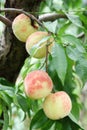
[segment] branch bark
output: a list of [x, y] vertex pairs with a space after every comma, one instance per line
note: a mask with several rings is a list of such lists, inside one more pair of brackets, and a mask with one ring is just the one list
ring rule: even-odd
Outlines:
[[5, 17], [1, 15], [0, 16], [0, 21], [2, 22], [7, 26], [11, 26], [12, 24], [12, 22], [8, 19]]
[[27, 12], [22, 9], [9, 8], [3, 8], [5, 9], [0, 9], [0, 12], [6, 12], [11, 13], [11, 12], [19, 14], [23, 13], [24, 14], [31, 18], [31, 19], [35, 21], [41, 26], [43, 26], [41, 22], [39, 21], [41, 20], [39, 20], [33, 15]]
[[40, 22], [41, 21], [46, 21], [44, 22], [49, 21], [53, 21], [60, 18], [66, 18], [67, 20], [67, 16], [63, 14], [51, 13], [47, 13], [49, 14], [44, 14], [40, 16], [39, 17]]
[[[10, 12], [21, 14], [19, 13], [23, 13], [29, 17], [33, 20], [37, 22], [40, 26], [43, 26], [41, 22], [43, 21], [47, 22], [45, 21], [53, 21], [60, 18], [66, 18], [68, 17], [64, 14], [50, 13], [45, 14], [41, 15], [40, 15], [38, 19], [34, 16], [36, 14], [32, 15], [32, 12], [30, 13], [27, 12], [22, 9], [8, 8], [3, 8], [5, 9], [0, 9], [0, 12], [12, 13]], [[7, 22], [10, 21], [9, 18]], [[1, 18], [0, 19], [3, 20]], [[2, 21], [2, 22], [3, 22], [4, 21]]]

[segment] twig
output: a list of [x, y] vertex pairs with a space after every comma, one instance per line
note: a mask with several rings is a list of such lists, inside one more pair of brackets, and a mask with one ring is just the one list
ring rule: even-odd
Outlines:
[[2, 8], [4, 9], [0, 9], [0, 12], [4, 12], [13, 13], [11, 12], [19, 13], [19, 14], [24, 10], [22, 9], [10, 8]]
[[39, 25], [43, 27], [43, 24], [39, 21], [41, 20], [38, 20], [35, 16], [24, 11], [21, 12], [23, 13], [29, 17], [33, 20], [37, 22]]
[[0, 12], [4, 12], [13, 13], [11, 12], [15, 13], [19, 13], [17, 14], [23, 13], [29, 17], [37, 22], [38, 24], [46, 29], [42, 23], [42, 21], [52, 21], [59, 18], [67, 18], [67, 16], [63, 14], [52, 13], [44, 14], [39, 17], [39, 19], [38, 19], [33, 15], [27, 12], [22, 9], [10, 8], [3, 8], [5, 9], [0, 9]]
[[53, 21], [60, 18], [67, 18], [67, 16], [63, 14], [51, 13], [47, 13], [49, 14], [44, 14], [40, 16], [39, 15], [39, 20], [42, 21]]
[[[23, 13], [29, 17], [33, 20], [35, 21], [41, 26], [45, 29], [47, 30], [47, 29], [42, 23], [42, 21], [53, 21], [60, 18], [64, 18], [67, 19], [67, 16], [64, 14], [50, 13], [41, 15], [41, 17], [40, 15], [38, 20], [34, 15], [33, 15], [27, 12], [22, 9], [10, 8], [3, 8], [5, 9], [0, 9], [0, 12], [4, 12], [13, 13], [11, 12], [15, 13], [19, 13], [17, 14]], [[12, 24], [12, 22], [7, 18], [1, 15], [0, 16], [0, 21], [1, 21], [8, 26], [11, 26]], [[81, 34], [77, 35], [77, 38], [81, 38], [84, 37], [84, 33], [82, 32]]]
[[0, 12], [6, 12], [13, 13], [11, 12], [15, 13], [19, 13], [17, 14], [23, 13], [29, 17], [34, 20], [41, 26], [44, 26], [42, 24], [34, 15], [30, 14], [22, 9], [9, 8], [3, 8], [5, 9], [0, 9]]
[[[29, 17], [33, 20], [35, 21], [41, 26], [47, 30], [46, 28], [42, 23], [42, 21], [50, 21], [48, 20], [52, 21], [58, 18], [67, 18], [66, 15], [53, 13], [49, 14], [44, 14], [42, 17], [41, 15], [39, 19], [38, 19], [33, 15], [27, 12], [22, 9], [10, 8], [3, 8], [5, 9], [0, 9], [0, 12], [4, 12], [13, 13], [11, 12], [15, 13], [19, 13], [17, 14], [23, 13]], [[6, 25], [7, 25], [7, 24], [6, 23]]]
[[7, 18], [1, 15], [0, 16], [0, 21], [4, 23], [5, 25], [10, 26], [12, 25], [12, 22]]

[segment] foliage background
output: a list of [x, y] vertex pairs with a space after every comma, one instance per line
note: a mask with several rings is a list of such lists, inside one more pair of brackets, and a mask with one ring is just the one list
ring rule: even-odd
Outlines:
[[[69, 18], [67, 19], [58, 19], [52, 22], [51, 21], [47, 22], [43, 22], [44, 26], [46, 27], [48, 31], [52, 32], [53, 35], [52, 35], [55, 39], [55, 45], [51, 54], [49, 55], [48, 60], [48, 72], [52, 79], [54, 83], [54, 90], [57, 91], [63, 90], [67, 92], [71, 97], [73, 104], [72, 114], [73, 114], [75, 118], [79, 121], [84, 128], [87, 129], [87, 117], [87, 97], [86, 99], [87, 91], [86, 86], [84, 87], [85, 84], [87, 80], [87, 19], [86, 21], [87, 13], [87, 2], [84, 0], [76, 0], [78, 1], [72, 0], [73, 1], [67, 0], [47, 0], [44, 2], [42, 2], [39, 11], [40, 15], [49, 13], [50, 12], [55, 12], [59, 14], [61, 13], [67, 16]], [[55, 129], [64, 130], [65, 126], [67, 129], [65, 130], [73, 130], [73, 125], [72, 121], [74, 121], [75, 125], [74, 123], [75, 128], [74, 129], [78, 130], [79, 129], [79, 125], [76, 121], [75, 119], [71, 118], [71, 121], [68, 117], [63, 120], [60, 120], [58, 123], [57, 120], [51, 128], [51, 124], [54, 122], [50, 120], [49, 120], [44, 116], [43, 111], [39, 111], [39, 113], [37, 113], [41, 104], [42, 104], [42, 100], [37, 101], [33, 101], [27, 98], [23, 92], [23, 81], [27, 73], [28, 73], [33, 70], [40, 69], [41, 69], [45, 70], [45, 66], [43, 66], [45, 59], [37, 60], [39, 59], [34, 59], [30, 57], [28, 57], [25, 61], [25, 62], [20, 72], [18, 81], [14, 84], [10, 83], [5, 79], [4, 78], [0, 78], [0, 103], [1, 101], [0, 110], [0, 114], [4, 113], [4, 122], [0, 119], [1, 124], [4, 123], [4, 125], [3, 130], [6, 130], [8, 126], [9, 125], [9, 130], [21, 129], [29, 129], [30, 121], [28, 117], [28, 116], [37, 114], [36, 118], [34, 115], [34, 118], [31, 124], [31, 129], [40, 127], [45, 124], [44, 123], [42, 124], [43, 119], [47, 120], [48, 124], [43, 128], [46, 129]], [[2, 34], [4, 27], [1, 22], [0, 26], [1, 30], [0, 35]], [[3, 9], [4, 2], [5, 1], [0, 1], [1, 6]], [[13, 117], [10, 119], [10, 124], [9, 124], [8, 119], [9, 115]], [[84, 33], [82, 37], [78, 39], [78, 35]], [[43, 118], [42, 117], [39, 123], [38, 121], [41, 115]], [[9, 108], [9, 112], [7, 112], [7, 107]], [[66, 121], [66, 124], [63, 122]], [[32, 109], [32, 113], [30, 112]], [[43, 31], [43, 28], [39, 28], [42, 29]], [[3, 100], [3, 105], [2, 103]]]

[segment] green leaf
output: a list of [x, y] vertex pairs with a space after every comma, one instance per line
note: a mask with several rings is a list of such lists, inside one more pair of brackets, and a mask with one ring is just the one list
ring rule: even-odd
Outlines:
[[72, 113], [75, 117], [78, 121], [79, 120], [80, 110], [80, 105], [76, 102], [72, 102], [72, 107], [73, 105], [72, 109]]
[[9, 107], [13, 101], [13, 100], [8, 94], [4, 92], [0, 92], [0, 98], [5, 102], [6, 102]]
[[30, 125], [30, 130], [35, 129], [41, 128], [44, 123], [48, 120], [46, 116], [45, 117], [44, 113], [42, 109], [38, 111], [33, 118]]
[[69, 26], [70, 24], [70, 22], [65, 22], [62, 24], [63, 25], [59, 27], [58, 30], [58, 34], [59, 36], [63, 35]]
[[9, 125], [9, 119], [8, 110], [6, 108], [5, 104], [3, 104], [3, 108], [4, 118], [4, 122], [3, 129], [1, 130], [7, 130]]
[[14, 87], [14, 84], [10, 83], [9, 81], [4, 78], [0, 78], [0, 84], [6, 86], [10, 87]]
[[16, 96], [18, 103], [23, 111], [26, 112], [28, 111], [29, 107], [28, 108], [27, 98], [26, 98], [23, 96], [19, 94], [14, 95]]
[[87, 29], [87, 16], [86, 16], [83, 14], [79, 14], [80, 18], [84, 24]]
[[0, 98], [0, 116], [1, 116], [3, 108], [2, 107], [2, 100]]
[[79, 124], [79, 123], [71, 113], [70, 114], [70, 115], [66, 117], [56, 121], [55, 128], [55, 130], [65, 130], [66, 127], [66, 130], [84, 130]]
[[82, 128], [78, 121], [76, 119], [71, 112], [68, 117], [69, 117], [71, 121], [72, 121], [82, 130], [84, 130], [84, 128]]
[[58, 25], [58, 21], [56, 20], [53, 22], [43, 22], [44, 26], [46, 27], [49, 32], [56, 33]]
[[73, 80], [72, 81], [73, 77], [73, 70], [72, 70], [74, 62], [73, 64], [73, 61], [71, 59], [67, 58], [68, 64], [67, 72], [65, 80], [64, 89], [69, 95], [72, 95], [73, 91], [74, 90], [76, 86]]
[[62, 130], [62, 123], [58, 121], [56, 121], [55, 128], [55, 130]]
[[30, 128], [30, 130], [41, 128], [44, 129], [45, 127], [45, 130], [51, 127], [53, 123], [53, 121], [52, 121], [46, 117], [42, 109], [40, 109], [35, 115], [31, 121]]
[[14, 92], [14, 88], [3, 85], [0, 84], [0, 91], [3, 91], [8, 90]]
[[65, 8], [66, 6], [68, 10], [70, 7], [72, 11], [72, 8], [74, 8], [78, 9], [78, 7], [81, 7], [81, 0], [79, 0], [76, 2], [75, 0], [69, 1], [71, 0], [63, 0], [63, 4]]
[[15, 96], [14, 95], [14, 91], [15, 92], [13, 87], [3, 86], [5, 85], [0, 85], [0, 91], [4, 91], [6, 93], [11, 97]]
[[51, 129], [52, 125], [53, 127], [54, 121], [49, 119], [48, 119], [42, 127], [42, 130], [44, 130]]
[[79, 52], [77, 48], [73, 48], [72, 46], [67, 46], [66, 49], [67, 54], [70, 59], [74, 61], [77, 61], [80, 56], [81, 56], [81, 52]]
[[50, 1], [46, 0], [46, 4], [50, 7], [52, 6], [52, 1], [54, 0], [48, 0]]
[[76, 72], [83, 82], [84, 84], [87, 80], [87, 58], [82, 57], [79, 59], [78, 60], [76, 63], [76, 67], [75, 65]]
[[[66, 130], [64, 129], [67, 128], [67, 130], [72, 130], [72, 127], [70, 121], [66, 116], [65, 118], [64, 118], [61, 120], [62, 124], [62, 130]], [[77, 130], [77, 129], [76, 128], [76, 130]]]
[[81, 28], [83, 28], [82, 23], [78, 15], [65, 13], [68, 18], [72, 23]]
[[58, 2], [54, 1], [53, 2], [51, 7], [52, 9], [53, 10], [59, 13], [60, 9], [61, 11], [62, 9], [63, 2], [61, 1], [56, 1]]
[[44, 63], [44, 60], [46, 59], [38, 59], [31, 57], [30, 57], [26, 59], [24, 64], [22, 68], [21, 69], [19, 76], [19, 79], [16, 84], [16, 88], [17, 86], [18, 88], [22, 86], [23, 88], [23, 81], [27, 74], [32, 71], [35, 70], [40, 69], [40, 67], [42, 67]]
[[[29, 57], [27, 58], [26, 58], [23, 66], [22, 67], [19, 75], [21, 76], [21, 80], [23, 80], [27, 74], [27, 73], [30, 69], [32, 66], [36, 64], [36, 59], [34, 58]], [[32, 63], [32, 61], [33, 61], [33, 62]], [[21, 83], [22, 83], [22, 82], [21, 81]], [[20, 86], [20, 83], [19, 84]]]
[[79, 52], [84, 53], [85, 51], [85, 50], [82, 44], [81, 40], [80, 40], [74, 36], [70, 35], [63, 35], [61, 38], [62, 43], [66, 45], [71, 46], [74, 48], [77, 48]]
[[65, 52], [63, 47], [61, 47], [63, 46], [57, 43], [56, 42], [53, 48], [53, 52], [52, 57], [53, 57], [52, 61], [54, 68], [56, 71], [62, 83], [63, 85], [64, 83], [64, 82], [67, 70], [67, 60]]
[[3, 78], [0, 78], [0, 89], [2, 97], [1, 98], [5, 100], [8, 104], [12, 102], [12, 97], [13, 99], [15, 88], [14, 90], [14, 85], [10, 83], [10, 82]]

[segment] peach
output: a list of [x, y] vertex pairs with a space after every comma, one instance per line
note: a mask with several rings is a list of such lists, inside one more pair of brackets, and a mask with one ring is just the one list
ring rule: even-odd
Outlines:
[[[33, 46], [38, 44], [42, 39], [50, 35], [46, 32], [42, 31], [37, 31], [33, 33], [28, 37], [28, 38], [26, 42], [26, 51], [31, 55], [32, 55], [31, 52], [30, 52]], [[33, 55], [33, 57], [38, 58], [42, 58], [46, 56], [46, 47], [47, 41], [45, 41], [41, 43], [38, 47], [37, 49], [36, 47], [36, 50]], [[50, 53], [52, 47], [52, 43], [51, 45], [49, 45], [48, 49]], [[49, 42], [50, 40], [50, 42], [53, 41], [53, 38], [50, 38]]]
[[43, 98], [50, 94], [51, 90], [52, 92], [53, 85], [52, 81], [50, 77], [45, 71], [41, 70], [36, 70], [31, 72], [25, 77], [24, 82], [24, 87], [26, 95], [33, 99], [38, 99]]
[[37, 30], [36, 28], [31, 25], [31, 19], [27, 16], [25, 14], [21, 14], [19, 15], [13, 20], [12, 25], [13, 32], [14, 34], [20, 41], [25, 42], [26, 42], [26, 40], [30, 34], [31, 34]]
[[62, 91], [59, 92], [53, 93], [52, 93], [47, 96], [43, 103], [43, 108], [44, 112], [49, 119], [55, 120], [63, 118], [67, 116], [67, 114], [68, 116], [70, 112], [72, 107], [72, 103], [70, 98], [68, 94], [66, 92]]

